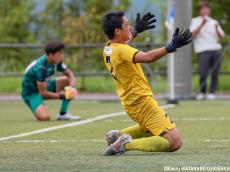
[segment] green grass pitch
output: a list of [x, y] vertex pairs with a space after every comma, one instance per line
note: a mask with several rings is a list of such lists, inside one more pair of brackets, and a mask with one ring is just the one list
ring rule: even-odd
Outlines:
[[[123, 155], [119, 156], [105, 157], [101, 155], [106, 147], [106, 143], [104, 140], [104, 136], [107, 131], [113, 129], [120, 129], [135, 124], [127, 115], [100, 120], [90, 123], [29, 136], [2, 141], [0, 141], [0, 172], [26, 172], [24, 171], [32, 172], [76, 172], [87, 171], [110, 172], [125, 171], [134, 172], [139, 171], [143, 172], [156, 171], [164, 171], [164, 167], [203, 166], [211, 167], [216, 166], [230, 166], [230, 131], [230, 105], [229, 101], [183, 101], [177, 106], [166, 110], [175, 121], [182, 134], [184, 145], [179, 151], [171, 153], [152, 153], [133, 151], [127, 152]], [[48, 122], [39, 122], [33, 119], [32, 115], [22, 101], [0, 101], [0, 138], [54, 126], [63, 125], [72, 122], [62, 121], [56, 121], [55, 117], [59, 109], [60, 102], [56, 101], [46, 102], [52, 114], [52, 120]], [[106, 114], [123, 111], [119, 102], [73, 101], [70, 107], [70, 112], [81, 116], [83, 120]], [[164, 101], [159, 103], [163, 105]]]

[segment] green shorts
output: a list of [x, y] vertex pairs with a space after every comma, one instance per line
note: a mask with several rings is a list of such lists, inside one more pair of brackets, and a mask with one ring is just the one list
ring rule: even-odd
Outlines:
[[[36, 111], [37, 107], [43, 104], [44, 104], [43, 101], [43, 99], [39, 92], [36, 92], [36, 93], [28, 95], [23, 95], [22, 97], [25, 102], [29, 107], [33, 113]], [[52, 92], [56, 92], [56, 80], [52, 79], [54, 80], [49, 80], [47, 83], [47, 90]]]

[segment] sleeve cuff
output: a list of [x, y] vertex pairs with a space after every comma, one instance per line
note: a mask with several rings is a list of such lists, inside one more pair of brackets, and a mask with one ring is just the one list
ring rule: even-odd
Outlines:
[[132, 58], [132, 62], [136, 64], [134, 61], [134, 59], [135, 55], [140, 51], [136, 51], [133, 56]]

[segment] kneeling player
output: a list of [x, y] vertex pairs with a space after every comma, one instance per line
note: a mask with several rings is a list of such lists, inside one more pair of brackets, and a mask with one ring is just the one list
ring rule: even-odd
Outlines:
[[[48, 43], [45, 47], [45, 54], [36, 60], [31, 63], [26, 69], [23, 77], [22, 86], [22, 92], [21, 94], [23, 99], [33, 113], [37, 120], [41, 121], [45, 121], [50, 120], [50, 115], [48, 110], [43, 101], [45, 99], [62, 99], [62, 102], [60, 112], [57, 116], [57, 120], [78, 120], [81, 118], [78, 116], [74, 116], [68, 113], [68, 108], [70, 101], [74, 99], [78, 91], [74, 88], [75, 86], [75, 79], [73, 73], [67, 67], [63, 62], [65, 45], [61, 42], [57, 40], [53, 40]], [[53, 79], [51, 78], [55, 73], [57, 71], [62, 72], [63, 76]]]
[[106, 45], [103, 53], [105, 65], [113, 77], [116, 87], [117, 93], [121, 99], [121, 103], [129, 116], [138, 123], [138, 125], [132, 126], [119, 131], [120, 130], [111, 130], [107, 135], [108, 148], [105, 150], [104, 155], [112, 155], [121, 153], [130, 150], [138, 150], [152, 152], [159, 152], [176, 151], [182, 146], [182, 142], [180, 134], [174, 122], [169, 117], [164, 110], [160, 108], [156, 100], [153, 98], [153, 94], [142, 70], [140, 63], [150, 63], [159, 59], [169, 53], [175, 52], [179, 48], [188, 44], [192, 41], [192, 34], [189, 29], [184, 29], [180, 32], [178, 27], [173, 34], [172, 41], [167, 44], [163, 47], [145, 52], [136, 49], [128, 45], [129, 40], [145, 30], [156, 27], [153, 23], [156, 21], [151, 13], [148, 13], [141, 18], [138, 13], [134, 29], [130, 29], [128, 21], [123, 12], [117, 11], [119, 12], [111, 12], [104, 17], [103, 26], [104, 31], [110, 40]]

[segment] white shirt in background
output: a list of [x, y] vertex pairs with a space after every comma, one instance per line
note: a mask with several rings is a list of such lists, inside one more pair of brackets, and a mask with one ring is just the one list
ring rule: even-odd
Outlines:
[[[223, 38], [224, 36], [224, 32], [218, 22], [210, 17], [206, 16], [206, 22], [198, 34], [193, 40], [194, 45], [194, 49], [196, 53], [200, 53], [206, 51], [220, 50], [221, 48], [221, 44], [217, 41], [219, 41], [219, 37], [216, 30], [216, 26], [214, 25], [218, 24], [218, 31]], [[200, 16], [192, 19], [190, 27], [190, 29], [192, 32], [198, 28], [201, 24], [203, 22], [203, 18]]]

